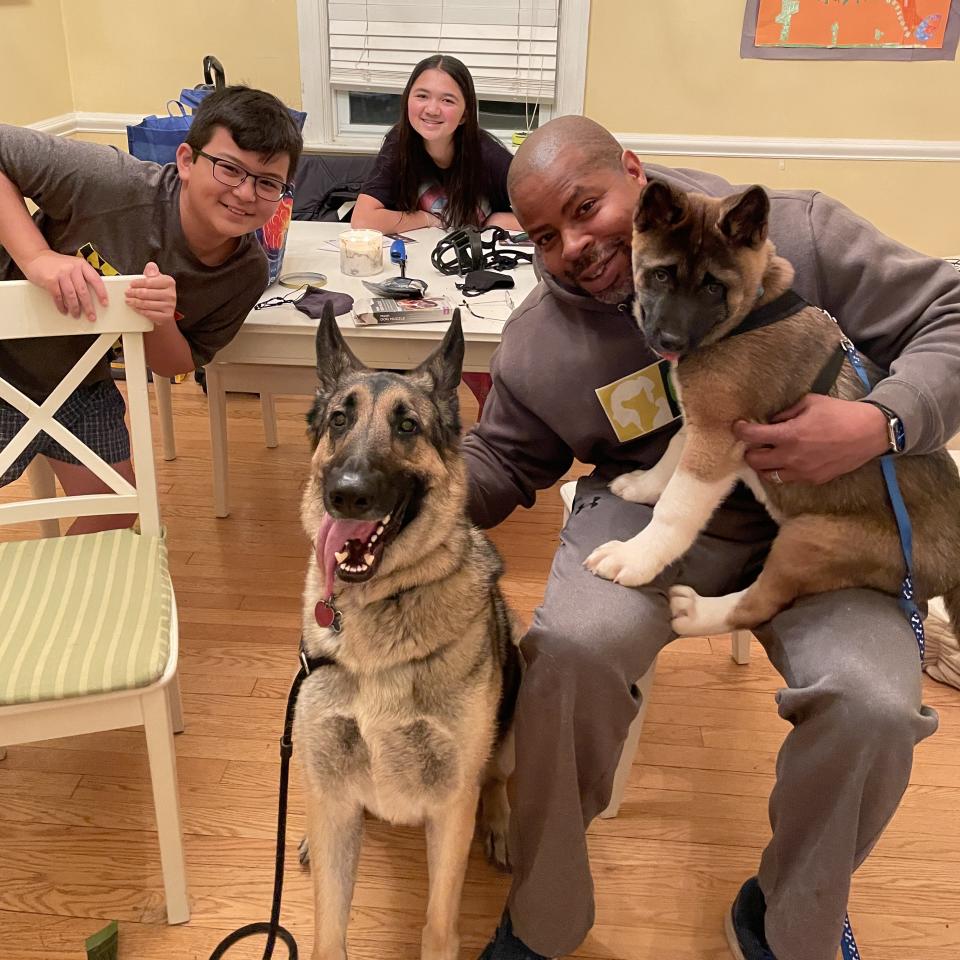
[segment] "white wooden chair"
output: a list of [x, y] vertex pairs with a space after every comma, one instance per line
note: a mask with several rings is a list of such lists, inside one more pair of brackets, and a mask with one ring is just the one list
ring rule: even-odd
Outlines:
[[[601, 818], [612, 818], [617, 816], [639, 741], [656, 669], [655, 660], [648, 670], [635, 684], [641, 697], [640, 708], [628, 731], [615, 775], [610, 798], [607, 808], [599, 814]], [[750, 631], [734, 631], [731, 637], [733, 658], [739, 664], [748, 664], [750, 657]], [[571, 512], [576, 491], [576, 481], [569, 481], [561, 486], [560, 493], [563, 505], [563, 517], [562, 524], [565, 525]]]
[[[139, 514], [140, 532], [129, 529], [77, 536], [0, 541], [0, 744], [24, 743], [143, 724], [146, 734], [169, 924], [186, 922], [189, 914], [173, 734], [182, 723], [176, 672], [178, 649], [177, 613], [159, 515], [148, 404], [143, 335], [152, 325], [126, 306], [124, 295], [130, 277], [105, 278], [110, 302], [93, 323], [59, 315], [47, 293], [26, 282], [0, 282], [0, 339], [88, 334], [99, 336], [45, 402], [38, 406], [0, 376], [0, 397], [27, 415], [28, 422], [0, 453], [1, 474], [42, 428], [109, 486], [114, 493], [0, 503], [0, 525], [104, 514]], [[136, 489], [53, 418], [55, 412], [120, 334], [123, 338], [131, 438], [137, 476]]]

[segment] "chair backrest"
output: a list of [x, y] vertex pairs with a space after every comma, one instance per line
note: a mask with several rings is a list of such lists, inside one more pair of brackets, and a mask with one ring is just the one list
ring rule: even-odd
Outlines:
[[344, 204], [357, 199], [363, 184], [373, 170], [377, 159], [376, 155], [318, 154], [302, 154], [295, 179], [293, 220], [339, 221], [338, 211]]
[[[0, 397], [26, 416], [27, 423], [0, 452], [0, 474], [5, 472], [42, 429], [106, 484], [113, 493], [50, 499], [37, 499], [0, 504], [0, 525], [56, 518], [113, 514], [139, 514], [143, 534], [159, 536], [160, 528], [148, 398], [143, 334], [152, 330], [152, 323], [132, 310], [125, 302], [125, 291], [134, 277], [104, 277], [109, 299], [107, 308], [97, 304], [97, 319], [93, 322], [59, 314], [49, 293], [26, 281], [0, 282], [0, 340], [13, 340], [31, 337], [97, 335], [92, 344], [42, 404], [35, 403], [0, 374]], [[137, 480], [136, 488], [54, 418], [54, 414], [104, 355], [110, 351], [118, 336], [122, 339], [132, 451]]]

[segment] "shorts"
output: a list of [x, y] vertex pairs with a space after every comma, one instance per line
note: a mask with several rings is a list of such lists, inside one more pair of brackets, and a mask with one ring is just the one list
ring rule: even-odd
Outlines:
[[[130, 459], [130, 441], [124, 418], [126, 407], [124, 399], [112, 379], [78, 387], [66, 400], [55, 415], [55, 419], [62, 424], [83, 443], [111, 465]], [[75, 457], [42, 430], [0, 477], [0, 487], [18, 479], [37, 455], [72, 464], [80, 463]], [[0, 449], [5, 448], [27, 421], [26, 416], [4, 401], [0, 400]]]

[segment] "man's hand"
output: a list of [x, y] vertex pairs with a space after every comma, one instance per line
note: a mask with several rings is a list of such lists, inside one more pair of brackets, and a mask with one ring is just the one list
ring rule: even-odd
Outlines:
[[23, 265], [23, 273], [27, 280], [44, 289], [51, 295], [59, 312], [78, 318], [83, 314], [90, 321], [96, 320], [96, 307], [90, 291], [90, 287], [103, 307], [108, 303], [107, 291], [101, 277], [93, 267], [81, 257], [59, 254], [49, 249], [38, 254]]
[[886, 420], [882, 412], [872, 404], [845, 400], [810, 393], [798, 403], [776, 416], [770, 425], [739, 421], [733, 425], [735, 436], [749, 446], [744, 458], [748, 465], [768, 480], [776, 474], [783, 483], [799, 481], [821, 484], [854, 470], [874, 458], [889, 452]]
[[148, 262], [144, 269], [144, 277], [131, 282], [126, 292], [126, 301], [129, 306], [154, 324], [154, 328], [164, 327], [175, 323], [177, 296], [175, 278], [161, 273], [156, 263]]

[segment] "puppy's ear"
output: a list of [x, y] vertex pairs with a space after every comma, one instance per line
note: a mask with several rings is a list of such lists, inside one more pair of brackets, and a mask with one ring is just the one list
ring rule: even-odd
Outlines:
[[674, 226], [683, 220], [687, 213], [688, 206], [686, 196], [682, 193], [676, 192], [667, 184], [662, 181], [650, 180], [644, 186], [638, 199], [634, 217], [634, 227], [639, 233], [654, 229]]
[[350, 372], [366, 369], [348, 347], [337, 325], [332, 304], [328, 302], [324, 305], [317, 331], [316, 342], [317, 371], [319, 382], [319, 395], [327, 396], [333, 392], [341, 378]]
[[756, 248], [766, 240], [768, 233], [769, 200], [763, 188], [759, 186], [753, 186], [742, 194], [729, 198], [721, 204], [718, 225], [721, 232], [735, 245]]

